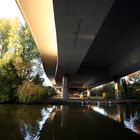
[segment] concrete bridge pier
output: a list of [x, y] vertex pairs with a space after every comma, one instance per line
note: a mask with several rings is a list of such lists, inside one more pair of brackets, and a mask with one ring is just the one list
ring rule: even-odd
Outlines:
[[61, 93], [62, 99], [66, 99], [65, 100], [69, 98], [68, 91], [69, 91], [68, 86], [69, 88], [68, 84], [69, 86], [69, 79], [68, 75], [63, 75], [62, 80], [62, 95]]
[[115, 95], [116, 99], [121, 99], [122, 97], [121, 91], [120, 86], [121, 88], [120, 83], [120, 79], [116, 79], [115, 81], [114, 79], [114, 85]]
[[90, 90], [87, 88], [87, 98], [90, 98], [91, 94]]

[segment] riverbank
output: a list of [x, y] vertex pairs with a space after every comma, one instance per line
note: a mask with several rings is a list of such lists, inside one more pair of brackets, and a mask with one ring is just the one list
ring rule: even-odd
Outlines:
[[[65, 100], [67, 99], [63, 99], [59, 97], [48, 97], [43, 99], [42, 99], [33, 103], [27, 103], [30, 104], [49, 104], [47, 105], [51, 104], [50, 105], [54, 104], [58, 105], [56, 104], [61, 105], [74, 104], [89, 105], [94, 105], [109, 104], [107, 105], [114, 104], [123, 104], [128, 103], [126, 104], [133, 103], [140, 103], [140, 100], [134, 99], [94, 99], [82, 98], [84, 99], [76, 98], [72, 98]], [[13, 102], [0, 102], [0, 104], [23, 104], [25, 103]]]
[[45, 99], [38, 102], [40, 104], [81, 104], [85, 105], [88, 104], [94, 105], [105, 104], [116, 104], [131, 103], [140, 103], [140, 100], [132, 99], [69, 99], [65, 100], [60, 98], [47, 98], [49, 99]]

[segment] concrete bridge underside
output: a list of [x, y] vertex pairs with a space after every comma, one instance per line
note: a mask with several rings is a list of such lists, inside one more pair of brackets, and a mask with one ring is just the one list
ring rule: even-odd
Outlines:
[[88, 88], [103, 84], [107, 82], [112, 81], [135, 71], [140, 69], [140, 2], [137, 0], [16, 0], [18, 5], [30, 28], [33, 36], [38, 47], [41, 55], [46, 74], [50, 79], [56, 86], [61, 87], [62, 83], [67, 84], [61, 80], [67, 76], [69, 77], [65, 78], [70, 81], [67, 83], [70, 88]]

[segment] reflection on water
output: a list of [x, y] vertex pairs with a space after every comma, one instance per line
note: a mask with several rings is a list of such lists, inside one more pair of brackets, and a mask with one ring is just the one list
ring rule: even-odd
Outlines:
[[27, 123], [22, 120], [21, 121], [20, 126], [21, 124], [21, 131], [24, 137], [24, 140], [39, 140], [41, 131], [43, 127], [43, 125], [44, 125], [46, 121], [49, 117], [51, 113], [54, 108], [55, 107], [44, 107], [40, 110], [41, 114], [40, 118], [38, 121], [37, 119], [34, 125], [35, 125], [33, 128], [33, 125], [29, 123]]
[[[41, 131], [43, 127], [43, 126], [46, 122], [54, 108], [54, 106], [46, 106], [48, 107], [36, 106], [18, 105], [0, 105], [0, 125], [1, 123], [0, 130], [1, 128], [0, 135], [0, 140], [14, 140], [18, 139], [18, 140], [22, 139], [27, 140], [39, 140]], [[8, 131], [8, 136], [7, 134]]]
[[117, 105], [113, 104], [111, 105], [93, 106], [93, 110], [100, 113], [101, 114], [115, 120], [116, 121], [117, 121], [122, 124], [127, 128], [130, 129], [138, 134], [140, 134], [140, 105], [134, 105], [130, 104], [122, 105]]
[[[129, 138], [134, 139], [138, 137], [138, 140], [140, 137], [134, 133], [132, 133], [117, 123], [107, 118], [109, 117], [115, 120], [134, 131], [138, 134], [140, 134], [140, 105], [107, 105], [101, 106], [103, 105], [94, 106], [81, 104], [77, 106], [72, 105], [70, 106], [52, 106], [30, 105], [0, 105], [0, 140], [58, 140], [82, 140], [94, 138], [95, 139], [102, 140], [103, 135], [105, 139], [111, 139], [115, 138], [120, 139], [125, 139]], [[104, 116], [100, 115], [99, 113], [103, 114]], [[110, 130], [107, 129], [110, 127]]]
[[61, 106], [62, 111], [60, 112], [62, 112], [61, 115], [62, 113], [61, 118], [61, 125], [60, 126], [64, 128], [67, 127], [68, 117], [67, 115], [69, 108], [68, 106]]

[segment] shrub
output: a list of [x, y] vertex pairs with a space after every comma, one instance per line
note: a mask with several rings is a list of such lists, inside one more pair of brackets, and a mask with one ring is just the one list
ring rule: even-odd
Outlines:
[[15, 94], [18, 86], [21, 82], [21, 77], [20, 77], [16, 74], [16, 70], [14, 66], [13, 65], [12, 61], [9, 62], [5, 64], [1, 65], [0, 70], [0, 102], [13, 102], [15, 99]]
[[112, 94], [107, 92], [103, 92], [102, 95], [104, 99], [114, 99], [116, 97]]
[[127, 98], [136, 99], [140, 99], [140, 83], [136, 82], [132, 84], [129, 84], [128, 87], [128, 91], [129, 91], [127, 95]]
[[22, 85], [19, 86], [17, 91], [16, 96], [19, 102], [22, 103], [28, 103], [26, 104], [30, 103], [34, 103], [42, 98], [45, 94], [45, 88], [39, 85], [37, 85], [30, 81], [23, 81]]
[[92, 91], [93, 95], [99, 98], [99, 97], [102, 98], [103, 97], [105, 99], [114, 99], [115, 98], [114, 91], [114, 84], [115, 83], [111, 82], [109, 83], [108, 83], [97, 88], [97, 87], [92, 89]]

